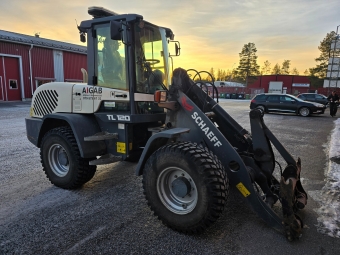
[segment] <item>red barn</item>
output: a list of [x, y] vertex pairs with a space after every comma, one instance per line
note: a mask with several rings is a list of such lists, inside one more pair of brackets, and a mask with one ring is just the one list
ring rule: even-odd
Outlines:
[[68, 82], [82, 82], [82, 75], [81, 68], [87, 69], [87, 55], [86, 47], [68, 43], [41, 38], [37, 35], [31, 36], [0, 30], [0, 101], [8, 101], [25, 100], [31, 98], [36, 88], [44, 83], [53, 81]]

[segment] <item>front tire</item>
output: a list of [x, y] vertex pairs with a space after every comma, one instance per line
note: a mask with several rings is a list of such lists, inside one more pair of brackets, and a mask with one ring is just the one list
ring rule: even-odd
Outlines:
[[301, 116], [306, 117], [310, 115], [310, 111], [309, 108], [305, 107], [303, 107], [299, 109], [299, 113]]
[[78, 188], [93, 178], [96, 171], [96, 166], [90, 166], [89, 163], [90, 159], [81, 158], [79, 150], [76, 140], [70, 127], [59, 127], [53, 129], [46, 133], [42, 140], [40, 149], [41, 161], [44, 172], [51, 183], [61, 188], [68, 189], [73, 189]]
[[152, 154], [145, 166], [143, 174], [143, 182], [144, 194], [152, 211], [167, 226], [177, 231], [190, 234], [193, 233], [200, 233], [217, 220], [223, 211], [228, 195], [229, 187], [224, 168], [215, 156], [205, 148], [201, 147], [195, 144], [184, 142], [165, 145]]

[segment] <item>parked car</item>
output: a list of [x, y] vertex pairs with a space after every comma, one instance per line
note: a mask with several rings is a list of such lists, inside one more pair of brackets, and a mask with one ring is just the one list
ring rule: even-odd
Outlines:
[[328, 101], [326, 96], [322, 94], [310, 93], [302, 93], [297, 96], [297, 97], [305, 101], [315, 102], [326, 105], [328, 104]]
[[308, 116], [313, 113], [318, 114], [324, 114], [326, 107], [325, 105], [313, 102], [304, 101], [301, 99], [291, 95], [287, 94], [283, 94], [263, 93], [264, 94], [259, 94], [254, 97], [251, 101], [250, 105], [250, 109], [259, 108], [265, 113], [273, 112], [277, 112], [294, 113], [303, 116]]

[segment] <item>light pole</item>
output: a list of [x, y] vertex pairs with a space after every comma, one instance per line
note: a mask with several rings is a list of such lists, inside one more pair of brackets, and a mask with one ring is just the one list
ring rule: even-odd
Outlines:
[[[335, 41], [334, 44], [332, 58], [331, 68], [329, 78], [328, 94], [329, 94], [329, 90], [331, 85], [331, 82], [333, 77], [332, 76], [334, 61], [335, 56], [336, 46], [338, 39], [338, 29], [340, 25], [338, 25], [336, 29]], [[336, 79], [336, 83], [335, 87], [337, 88], [338, 77], [339, 71], [339, 65], [340, 63], [338, 63], [338, 67], [337, 71], [338, 70]], [[328, 72], [328, 67], [327, 69], [327, 74]]]

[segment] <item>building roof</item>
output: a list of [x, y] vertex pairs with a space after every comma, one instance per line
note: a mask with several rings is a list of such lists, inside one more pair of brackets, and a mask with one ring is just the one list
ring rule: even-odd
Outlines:
[[241, 83], [234, 82], [228, 81], [215, 81], [214, 84], [217, 87], [225, 86], [228, 87], [245, 87], [245, 85]]
[[0, 30], [0, 41], [4, 41], [9, 42], [21, 44], [32, 45], [40, 47], [56, 49], [56, 50], [60, 50], [80, 53], [85, 54], [87, 53], [87, 47], [69, 43], [67, 43], [53, 40], [41, 38], [37, 36], [31, 36], [17, 33]]

